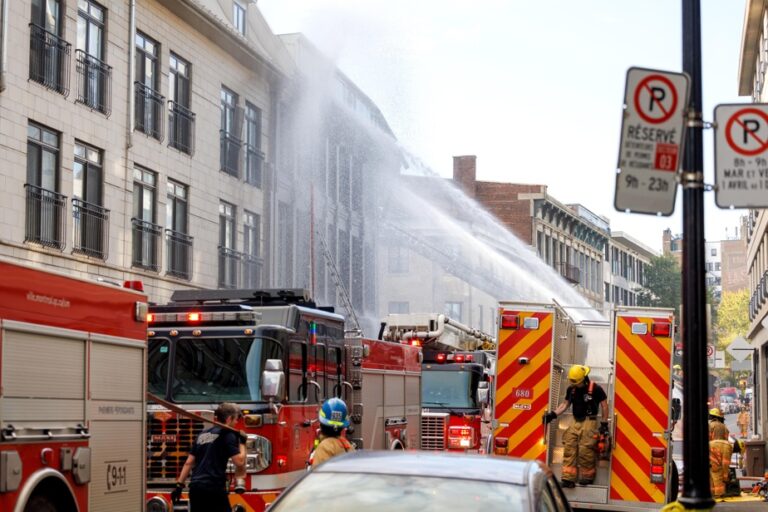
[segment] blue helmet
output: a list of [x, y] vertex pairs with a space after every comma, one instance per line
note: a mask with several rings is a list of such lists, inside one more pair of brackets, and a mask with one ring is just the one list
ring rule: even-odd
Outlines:
[[319, 422], [323, 425], [339, 429], [347, 428], [350, 422], [347, 407], [344, 401], [338, 398], [329, 398], [322, 405], [319, 412]]

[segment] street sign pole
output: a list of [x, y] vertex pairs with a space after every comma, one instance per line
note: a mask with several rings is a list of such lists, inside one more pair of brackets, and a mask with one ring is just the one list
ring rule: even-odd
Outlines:
[[707, 336], [705, 303], [704, 262], [703, 143], [700, 0], [682, 0], [683, 70], [691, 77], [687, 137], [684, 150], [682, 178], [683, 196], [683, 242], [682, 299], [684, 311], [683, 320], [683, 342], [685, 349], [683, 354], [684, 418], [684, 440], [683, 444], [684, 474], [683, 492], [678, 501], [687, 509], [708, 510], [714, 506], [709, 481], [709, 460], [707, 410], [707, 390], [708, 378], [706, 354]]

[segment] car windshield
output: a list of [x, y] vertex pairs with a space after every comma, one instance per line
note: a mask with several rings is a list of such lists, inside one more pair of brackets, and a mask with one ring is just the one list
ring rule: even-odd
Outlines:
[[286, 494], [282, 500], [270, 507], [270, 512], [316, 512], [320, 510], [332, 510], [336, 512], [380, 512], [396, 510], [400, 512], [415, 512], [457, 510], [492, 512], [497, 511], [512, 512], [529, 510], [526, 488], [522, 486], [488, 481], [416, 476], [356, 474], [342, 473], [320, 473], [311, 473]]
[[[264, 362], [268, 359], [282, 359], [282, 347], [274, 340], [267, 338], [230, 338], [194, 339], [183, 338], [176, 341], [175, 360], [172, 367], [171, 398], [177, 402], [219, 402], [224, 401], [245, 402], [262, 400], [260, 386]], [[168, 340], [150, 340], [149, 353], [149, 390], [157, 394], [165, 395], [170, 353]]]
[[472, 389], [472, 372], [464, 371], [424, 370], [422, 374], [422, 406], [427, 407], [470, 408], [476, 408], [477, 406]]

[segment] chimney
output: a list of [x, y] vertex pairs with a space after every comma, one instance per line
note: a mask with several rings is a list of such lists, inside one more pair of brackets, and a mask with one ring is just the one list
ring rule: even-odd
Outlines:
[[465, 156], [453, 156], [453, 180], [459, 188], [465, 192], [470, 197], [474, 198], [476, 190], [476, 155], [467, 155]]

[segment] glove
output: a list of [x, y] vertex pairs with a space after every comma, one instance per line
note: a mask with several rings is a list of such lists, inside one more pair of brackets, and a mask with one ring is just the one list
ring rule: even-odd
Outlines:
[[557, 414], [553, 411], [548, 411], [543, 417], [543, 422], [545, 425], [550, 423], [552, 421], [557, 418]]
[[184, 488], [184, 484], [179, 482], [177, 482], [175, 487], [173, 491], [171, 493], [171, 501], [175, 504], [179, 502], [181, 497], [182, 492]]
[[241, 431], [239, 433], [239, 443], [242, 444], [246, 444], [248, 439], [247, 435], [245, 432]]
[[608, 426], [608, 422], [606, 421], [601, 421], [601, 423], [599, 429], [599, 433], [602, 435], [607, 435], [609, 431]]

